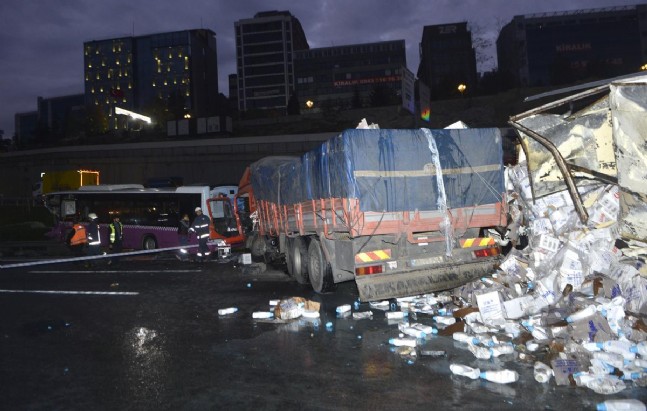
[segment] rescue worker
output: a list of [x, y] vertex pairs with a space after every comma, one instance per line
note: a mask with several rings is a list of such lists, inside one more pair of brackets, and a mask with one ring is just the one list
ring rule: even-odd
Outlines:
[[[178, 226], [178, 241], [180, 246], [185, 246], [189, 244], [189, 232], [191, 225], [190, 220], [188, 214], [184, 214], [183, 218], [179, 221]], [[179, 260], [183, 261], [187, 261], [187, 256], [188, 250], [185, 248], [181, 248], [176, 256]]]
[[[101, 250], [101, 242], [97, 215], [94, 213], [89, 213], [88, 218], [90, 222], [87, 227], [86, 232], [88, 242], [87, 253], [88, 256], [96, 256], [100, 254]], [[87, 266], [92, 266], [92, 259]]]
[[67, 238], [67, 243], [74, 257], [82, 257], [84, 249], [87, 243], [86, 231], [85, 226], [81, 224], [76, 220]]
[[202, 209], [196, 206], [195, 211], [196, 216], [190, 229], [190, 231], [195, 232], [198, 240], [198, 247], [197, 256], [199, 261], [203, 261], [208, 258], [210, 251], [207, 245], [207, 242], [209, 238], [210, 230], [209, 228], [210, 224], [210, 218], [202, 213]]
[[[109, 239], [110, 242], [109, 247], [112, 253], [121, 253], [123, 249], [123, 226], [120, 220], [119, 215], [114, 215], [113, 220], [109, 225], [110, 234]], [[118, 257], [113, 257], [108, 263], [108, 265], [116, 264], [118, 261]]]

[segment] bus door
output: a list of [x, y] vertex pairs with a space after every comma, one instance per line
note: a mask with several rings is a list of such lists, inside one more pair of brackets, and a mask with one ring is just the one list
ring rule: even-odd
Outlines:
[[230, 246], [244, 243], [244, 237], [238, 216], [236, 214], [230, 198], [224, 196], [208, 199], [207, 202], [208, 212], [211, 220], [210, 231], [210, 239], [222, 239]]

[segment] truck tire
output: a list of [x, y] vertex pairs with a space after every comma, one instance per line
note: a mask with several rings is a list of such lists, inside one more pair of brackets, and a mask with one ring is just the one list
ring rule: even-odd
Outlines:
[[291, 256], [290, 256], [294, 279], [300, 284], [309, 284], [308, 269], [308, 249], [304, 237], [295, 237], [292, 241], [292, 247], [288, 250], [291, 252]]
[[252, 240], [250, 249], [252, 256], [256, 259], [263, 259], [266, 251], [266, 246], [264, 237], [256, 234]]
[[286, 237], [285, 242], [285, 260], [289, 277], [294, 277], [293, 262], [292, 263], [293, 257], [292, 259], [293, 254], [292, 251], [293, 243], [293, 239], [288, 237]]
[[314, 291], [318, 293], [326, 293], [335, 290], [335, 284], [333, 280], [332, 267], [325, 257], [320, 242], [316, 239], [312, 239], [308, 249], [308, 265], [310, 282]]

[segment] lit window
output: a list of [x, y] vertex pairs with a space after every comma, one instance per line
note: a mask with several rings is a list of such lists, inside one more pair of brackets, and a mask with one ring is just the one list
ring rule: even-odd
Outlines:
[[96, 76], [96, 80], [100, 80], [100, 75], [97, 71]]
[[88, 68], [92, 69], [90, 68], [92, 68], [92, 64], [89, 62], [88, 64]]

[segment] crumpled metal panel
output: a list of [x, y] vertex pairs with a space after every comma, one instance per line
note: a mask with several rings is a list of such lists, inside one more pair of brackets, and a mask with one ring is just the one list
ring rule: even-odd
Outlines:
[[643, 76], [632, 81], [624, 81], [611, 84], [609, 93], [615, 143], [615, 152], [618, 174], [618, 184], [620, 188], [620, 221], [621, 235], [626, 238], [647, 241], [647, 77]]
[[[613, 136], [609, 106], [608, 97], [605, 97], [578, 113], [568, 116], [549, 114], [537, 114], [518, 120], [518, 123], [539, 134], [551, 142], [556, 147], [571, 170], [572, 175], [577, 178], [588, 178], [592, 176], [587, 171], [604, 175], [612, 178], [616, 178], [615, 158], [613, 148]], [[557, 164], [556, 160], [547, 148], [534, 139], [520, 132], [522, 142], [527, 158], [528, 168], [533, 186], [534, 198], [538, 198], [567, 189], [564, 177]]]

